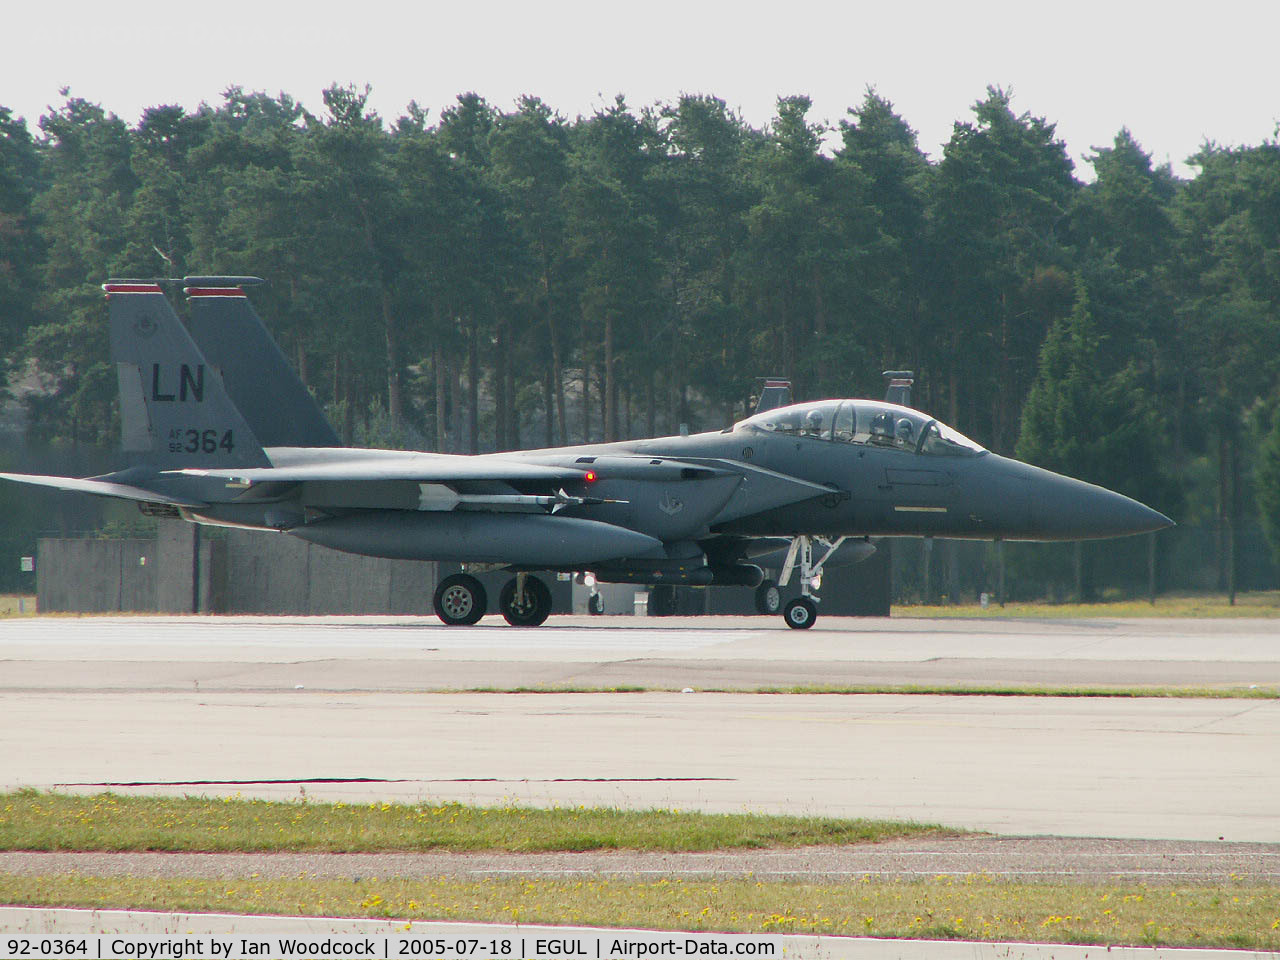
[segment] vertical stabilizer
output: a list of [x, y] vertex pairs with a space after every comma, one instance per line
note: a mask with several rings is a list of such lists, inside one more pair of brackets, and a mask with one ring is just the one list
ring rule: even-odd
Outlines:
[[793, 400], [792, 395], [792, 384], [790, 380], [775, 378], [765, 378], [760, 389], [755, 414], [791, 404]]
[[257, 278], [233, 277], [189, 277], [184, 280], [190, 307], [189, 331], [210, 364], [220, 370], [229, 395], [264, 446], [335, 447], [343, 445], [309, 391], [294, 372], [247, 297], [242, 285]]
[[160, 469], [226, 466], [263, 466], [270, 465], [256, 437], [229, 398], [217, 371], [211, 367], [179, 320], [158, 284], [151, 281], [110, 281], [103, 285], [109, 303], [111, 351], [119, 379], [123, 449], [145, 464]]
[[886, 390], [885, 401], [907, 407], [911, 407], [911, 394], [914, 381], [914, 375], [912, 371], [902, 371], [884, 371], [883, 376], [889, 381]]

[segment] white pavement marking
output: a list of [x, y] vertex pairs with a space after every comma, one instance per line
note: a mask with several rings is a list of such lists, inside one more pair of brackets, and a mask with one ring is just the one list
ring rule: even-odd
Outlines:
[[[9, 908], [0, 907], [0, 929], [7, 934], [48, 935], [63, 937], [108, 934], [138, 937], [233, 935], [240, 937], [418, 936], [448, 941], [541, 936], [563, 940], [607, 934], [649, 939], [667, 936], [667, 932], [614, 928], [364, 920], [329, 918], [248, 916], [225, 914], [183, 914], [134, 911]], [[797, 960], [1032, 960], [1090, 960], [1104, 955], [1109, 960], [1276, 960], [1278, 953], [1230, 950], [1016, 943], [985, 943], [969, 941], [933, 941], [771, 934], [779, 946], [778, 955]]]

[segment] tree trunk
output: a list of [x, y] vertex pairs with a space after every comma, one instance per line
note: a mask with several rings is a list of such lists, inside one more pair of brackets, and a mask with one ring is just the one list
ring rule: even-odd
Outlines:
[[[559, 441], [561, 445], [568, 445], [568, 422], [566, 416], [566, 405], [562, 351], [551, 301], [549, 268], [544, 260], [542, 280], [545, 308], [545, 314], [552, 357], [552, 369], [556, 416], [559, 427]], [[548, 435], [550, 439], [554, 427], [549, 426]], [[548, 446], [554, 445], [554, 441], [549, 439]], [[548, 408], [548, 417], [550, 423], [550, 412]]]
[[582, 443], [589, 443], [591, 439], [591, 403], [590, 399], [591, 367], [590, 362], [584, 359], [581, 381], [582, 385], [581, 395], [582, 403]]
[[1148, 593], [1149, 603], [1153, 606], [1155, 605], [1157, 588], [1156, 565], [1157, 552], [1156, 533], [1150, 533], [1148, 537]]
[[1224, 592], [1228, 587], [1228, 556], [1231, 551], [1229, 543], [1230, 511], [1229, 478], [1226, 433], [1220, 428], [1218, 443], [1218, 528], [1216, 532], [1218, 569], [1217, 589]]
[[550, 447], [555, 446], [554, 428], [555, 422], [555, 414], [554, 409], [555, 401], [552, 383], [552, 373], [550, 369], [545, 369], [543, 373], [543, 392], [545, 421], [545, 446]]
[[[603, 415], [605, 442], [613, 442], [618, 439], [617, 390], [615, 371], [615, 322], [613, 310], [606, 310], [604, 336], [604, 373], [602, 389], [604, 406]], [[606, 298], [609, 290], [606, 286]]]
[[333, 355], [332, 368], [332, 390], [331, 392], [335, 415], [339, 415], [339, 407], [341, 403], [341, 397], [340, 354], [336, 353]]
[[646, 423], [647, 431], [646, 436], [651, 437], [656, 436], [656, 398], [655, 375], [651, 366], [647, 372], [646, 387]]
[[505, 391], [508, 401], [507, 427], [505, 443], [508, 450], [512, 450], [521, 448], [520, 435], [520, 421], [518, 401], [513, 363], [511, 359], [510, 330], [508, 334], [509, 343], [504, 365]]
[[402, 422], [403, 412], [401, 383], [398, 327], [394, 315], [389, 292], [383, 286], [381, 299], [385, 334], [388, 414], [393, 426], [397, 426]]
[[352, 376], [349, 361], [341, 364], [342, 377], [343, 415], [342, 434], [344, 445], [351, 446], [354, 441], [354, 431], [355, 399], [352, 394]]
[[509, 364], [509, 343], [508, 320], [504, 313], [496, 322], [496, 355], [494, 365], [493, 388], [496, 407], [494, 427], [495, 431], [494, 441], [496, 450], [502, 451], [507, 449], [508, 437], [509, 397], [507, 391], [508, 380], [506, 375]]
[[958, 424], [959, 414], [959, 405], [958, 372], [954, 362], [950, 367], [948, 388], [950, 425], [956, 429], [961, 429]]
[[1229, 471], [1230, 475], [1229, 484], [1230, 508], [1228, 534], [1228, 589], [1229, 605], [1234, 606], [1236, 601], [1237, 585], [1237, 520], [1239, 513], [1239, 460], [1237, 446], [1234, 436], [1228, 439]]
[[448, 439], [446, 414], [447, 406], [447, 379], [448, 373], [445, 367], [444, 353], [438, 341], [433, 348], [433, 356], [432, 360], [435, 383], [435, 448], [437, 452], [448, 452]]
[[479, 367], [478, 349], [479, 323], [476, 314], [471, 312], [468, 342], [467, 369], [468, 381], [468, 448], [471, 455], [479, 452], [478, 445]]

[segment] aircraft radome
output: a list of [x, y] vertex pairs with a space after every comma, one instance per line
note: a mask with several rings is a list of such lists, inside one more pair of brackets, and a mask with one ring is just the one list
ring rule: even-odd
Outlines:
[[1158, 530], [1172, 524], [1166, 516], [1120, 494], [989, 452], [948, 426], [906, 405], [867, 400], [827, 400], [765, 409], [725, 430], [691, 435], [472, 456], [344, 447], [257, 317], [243, 289], [256, 277], [188, 277], [189, 327], [180, 321], [158, 282], [121, 280], [104, 283], [109, 305], [111, 351], [118, 373], [126, 469], [88, 479], [0, 473], [5, 479], [136, 501], [142, 511], [202, 523], [277, 531], [343, 551], [380, 557], [461, 562], [466, 572], [442, 580], [434, 595], [435, 612], [447, 624], [475, 624], [489, 603], [475, 572], [504, 568], [514, 574], [499, 596], [499, 609], [512, 625], [538, 625], [550, 613], [551, 593], [534, 572], [592, 572], [598, 581], [656, 585], [651, 605], [672, 605], [671, 584], [756, 586], [758, 606], [777, 608], [779, 593], [756, 561], [771, 554], [780, 557], [781, 586], [797, 575], [802, 593], [781, 608], [788, 627], [808, 628], [819, 610], [813, 585], [832, 558], [857, 561], [875, 552], [870, 537], [903, 536], [994, 540], [1068, 540], [1114, 537]]

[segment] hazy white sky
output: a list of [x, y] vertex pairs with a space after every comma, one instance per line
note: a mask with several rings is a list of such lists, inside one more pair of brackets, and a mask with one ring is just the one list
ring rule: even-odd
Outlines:
[[918, 132], [922, 149], [938, 158], [956, 120], [964, 119], [990, 83], [1012, 89], [1014, 109], [1054, 121], [1083, 179], [1092, 174], [1081, 158], [1127, 125], [1154, 158], [1189, 176], [1181, 163], [1207, 139], [1230, 146], [1273, 140], [1280, 115], [1280, 5], [1273, 0], [1222, 0], [1194, 5], [1082, 0], [1070, 4], [997, 0], [816, 3], [805, 0], [754, 2], [508, 2], [438, 3], [374, 0], [186, 4], [145, 0], [0, 4], [5, 53], [0, 62], [0, 103], [34, 123], [65, 87], [133, 122], [151, 104], [217, 102], [228, 85], [290, 94], [314, 110], [321, 108], [320, 91], [333, 82], [373, 85], [372, 104], [390, 120], [413, 98], [436, 114], [460, 92], [473, 89], [502, 109], [524, 93], [536, 94], [567, 116], [590, 112], [622, 92], [635, 107], [693, 92], [719, 95], [755, 126], [768, 122], [778, 94], [806, 93], [814, 100], [813, 118], [836, 123], [872, 84]]

